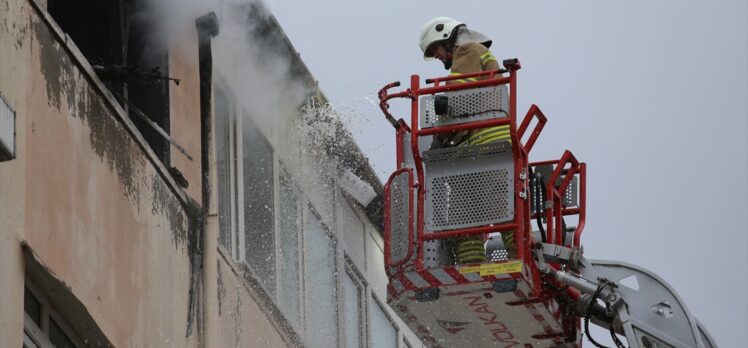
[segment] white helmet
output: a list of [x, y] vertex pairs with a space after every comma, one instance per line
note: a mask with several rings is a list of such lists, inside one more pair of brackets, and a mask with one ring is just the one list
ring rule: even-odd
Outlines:
[[456, 32], [455, 29], [459, 26], [464, 25], [464, 23], [448, 17], [436, 17], [427, 22], [422, 29], [420, 35], [420, 47], [424, 54], [424, 59], [431, 59], [432, 57], [427, 55], [427, 51], [430, 45], [436, 42], [450, 39], [452, 35]]

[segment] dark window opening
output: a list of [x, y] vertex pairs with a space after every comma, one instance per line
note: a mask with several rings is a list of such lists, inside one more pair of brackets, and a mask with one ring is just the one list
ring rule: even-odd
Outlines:
[[[95, 65], [120, 66], [124, 64], [125, 52], [123, 41], [126, 28], [122, 0], [48, 0], [48, 11], [60, 27], [73, 41], [89, 62]], [[108, 87], [118, 94], [122, 94], [124, 90], [124, 82], [120, 80], [107, 80]]]
[[169, 103], [168, 52], [165, 37], [156, 34], [164, 32], [157, 28], [159, 15], [150, 9], [146, 0], [48, 0], [48, 11], [60, 27], [73, 41], [120, 102], [129, 113], [135, 125], [161, 161], [168, 165], [170, 151], [169, 142], [160, 134], [139, 117], [128, 103], [122, 99], [127, 99], [168, 134], [169, 130]]
[[[155, 16], [142, 1], [134, 1], [129, 11], [127, 51], [127, 65], [137, 70], [136, 76], [131, 76], [128, 80], [128, 97], [131, 102], [168, 134], [170, 133], [169, 110], [169, 80], [165, 79], [154, 78], [153, 76], [167, 76], [168, 70], [168, 50], [165, 40], [161, 36]], [[170, 145], [168, 141], [144, 121], [137, 116], [134, 111], [130, 109], [130, 116], [134, 123], [156, 154], [165, 164], [169, 164]]]
[[40, 301], [33, 295], [29, 289], [25, 287], [24, 290], [24, 310], [27, 315], [40, 327], [42, 326], [41, 322], [42, 314], [41, 310], [42, 306]]
[[57, 323], [54, 319], [50, 318], [49, 325], [49, 334], [50, 342], [57, 348], [76, 348], [76, 346], [72, 343], [71, 339], [67, 336], [63, 330]]

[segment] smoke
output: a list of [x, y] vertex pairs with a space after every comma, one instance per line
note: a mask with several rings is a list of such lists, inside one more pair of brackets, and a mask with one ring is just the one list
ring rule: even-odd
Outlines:
[[[361, 176], [368, 163], [343, 126], [345, 118], [361, 117], [356, 111], [344, 106], [337, 110], [329, 104], [319, 104], [316, 83], [264, 3], [258, 0], [169, 0], [163, 1], [151, 0], [155, 18], [159, 18], [169, 41], [183, 45], [171, 48], [188, 57], [197, 55], [197, 48], [182, 43], [195, 41], [194, 19], [212, 11], [219, 17], [220, 33], [212, 40], [213, 70], [217, 81], [214, 89], [229, 93], [238, 105], [236, 109], [244, 125], [251, 124], [257, 126], [274, 147], [293, 180], [306, 192], [313, 192], [321, 187], [329, 187], [329, 177], [335, 177], [343, 189], [365, 206], [377, 195]], [[302, 165], [304, 158], [314, 158], [306, 165]]]
[[[197, 57], [194, 19], [213, 11], [219, 18], [220, 33], [212, 40], [213, 72], [225, 83], [227, 88], [236, 93], [236, 98], [240, 105], [269, 138], [273, 129], [281, 129], [291, 116], [298, 113], [298, 109], [317, 89], [305, 82], [300, 74], [298, 55], [279, 31], [272, 27], [276, 21], [261, 0], [147, 0], [140, 7], [137, 17], [146, 19], [159, 27], [148, 39], [157, 42], [169, 42], [173, 44], [171, 49], [186, 57]], [[195, 42], [191, 47], [188, 42]]]
[[217, 14], [221, 20], [221, 34], [215, 39], [213, 48], [215, 69], [237, 94], [238, 100], [251, 118], [264, 130], [266, 135], [270, 137], [273, 130], [286, 128], [288, 121], [298, 114], [298, 109], [316, 90], [303, 80], [304, 76], [300, 76], [298, 55], [279, 31], [272, 27], [274, 20], [263, 4], [257, 1], [224, 1]]

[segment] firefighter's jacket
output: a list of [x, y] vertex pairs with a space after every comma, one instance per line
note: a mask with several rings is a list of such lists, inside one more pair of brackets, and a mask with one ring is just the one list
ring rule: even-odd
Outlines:
[[[450, 75], [458, 75], [499, 69], [499, 65], [497, 60], [489, 50], [483, 44], [476, 42], [468, 42], [454, 48], [453, 53], [451, 71]], [[461, 146], [481, 144], [509, 140], [509, 126], [507, 125], [460, 132], [439, 136], [437, 141], [441, 147]], [[446, 83], [464, 83], [478, 80], [478, 78], [466, 78], [449, 81]]]

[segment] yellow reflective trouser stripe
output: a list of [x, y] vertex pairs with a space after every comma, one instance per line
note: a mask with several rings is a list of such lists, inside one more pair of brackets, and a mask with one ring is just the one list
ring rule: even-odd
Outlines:
[[510, 137], [508, 133], [506, 134], [499, 134], [479, 139], [469, 144], [472, 145], [479, 145], [486, 144], [503, 140], [507, 140], [510, 141]]
[[507, 248], [514, 246], [514, 239], [513, 232], [509, 231], [501, 233], [502, 239], [504, 243]]
[[510, 133], [509, 126], [499, 126], [493, 127], [487, 129], [483, 129], [472, 135], [467, 139], [462, 143], [468, 145], [485, 144], [493, 142], [497, 142], [503, 140], [510, 140]]
[[507, 131], [505, 132], [499, 132], [487, 134], [483, 136], [475, 137], [470, 137], [467, 141], [468, 143], [472, 145], [473, 144], [480, 143], [482, 144], [489, 143], [488, 139], [503, 138], [509, 138], [511, 134]]
[[509, 126], [504, 125], [506, 126], [499, 126], [481, 129], [472, 135], [471, 138], [480, 137], [481, 137], [488, 134], [496, 132], [509, 132]]
[[461, 242], [458, 246], [457, 249], [460, 250], [471, 250], [477, 248], [483, 248], [483, 244], [484, 243], [480, 242], [476, 244], [469, 244], [465, 242]]
[[469, 239], [467, 240], [463, 240], [458, 243], [456, 250], [457, 262], [460, 264], [478, 262], [482, 262], [486, 260], [485, 250], [482, 239]]
[[484, 253], [480, 252], [481, 253], [475, 252], [477, 253], [473, 253], [467, 254], [468, 253], [458, 255], [459, 259], [460, 259], [460, 263], [467, 263], [483, 261], [487, 259]]

